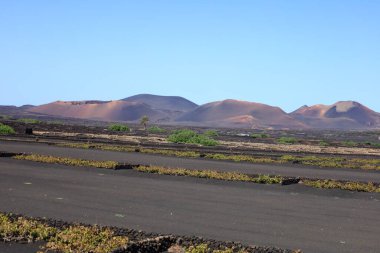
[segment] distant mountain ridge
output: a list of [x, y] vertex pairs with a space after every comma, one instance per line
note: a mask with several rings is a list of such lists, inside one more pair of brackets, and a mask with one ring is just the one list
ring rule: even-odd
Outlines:
[[123, 101], [127, 101], [144, 103], [152, 107], [152, 109], [167, 110], [171, 110], [180, 111], [184, 112], [192, 110], [198, 107], [198, 105], [189, 100], [186, 99], [182, 97], [176, 96], [163, 96], [147, 94], [140, 94], [138, 95], [137, 95], [122, 99]]
[[380, 127], [380, 114], [357, 102], [353, 101], [341, 101], [331, 105], [324, 105], [304, 106], [289, 114], [290, 116], [311, 126], [314, 128], [352, 128], [350, 129], [365, 128]]
[[0, 106], [0, 114], [10, 112], [15, 114], [24, 112], [50, 116], [108, 121], [114, 121], [137, 122], [142, 116], [147, 115], [152, 123], [157, 123], [177, 125], [216, 127], [241, 128], [286, 129], [373, 129], [380, 128], [380, 114], [355, 101], [341, 101], [331, 105], [323, 105], [303, 106], [291, 113], [284, 112], [281, 108], [259, 103], [229, 99], [205, 104], [200, 106], [187, 99], [177, 96], [162, 96], [147, 94], [140, 94], [119, 100], [107, 101], [92, 100], [82, 101], [58, 101], [38, 106], [15, 107], [11, 106]]

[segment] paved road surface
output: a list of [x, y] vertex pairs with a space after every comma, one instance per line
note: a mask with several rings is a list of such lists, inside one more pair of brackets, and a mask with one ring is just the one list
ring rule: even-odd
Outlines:
[[239, 171], [244, 173], [261, 174], [272, 174], [288, 176], [297, 176], [313, 178], [336, 179], [344, 180], [380, 182], [380, 171], [369, 171], [354, 169], [333, 169], [319, 168], [307, 166], [293, 166], [285, 165], [238, 163], [234, 162], [210, 160], [204, 159], [195, 159], [161, 156], [148, 154], [92, 150], [78, 149], [50, 146], [46, 144], [15, 142], [2, 141], [0, 144], [0, 151], [37, 153], [41, 154], [68, 157], [96, 160], [111, 160], [136, 164], [148, 164], [175, 167], [180, 167], [192, 169], [210, 169], [222, 171]]
[[0, 158], [0, 210], [34, 216], [42, 216], [70, 221], [122, 226], [151, 232], [170, 233], [185, 235], [194, 235], [223, 240], [235, 240], [250, 244], [277, 246], [287, 248], [300, 248], [307, 252], [337, 253], [342, 252], [379, 252], [380, 244], [380, 194], [358, 193], [336, 190], [321, 190], [297, 185], [287, 186], [218, 181], [185, 177], [164, 176], [140, 173], [130, 170], [113, 171], [104, 169], [71, 167], [13, 160], [9, 158]]
[[3, 253], [35, 253], [38, 251], [40, 251], [40, 246], [42, 246], [42, 243], [25, 244], [17, 243], [6, 243], [0, 242], [0, 252]]

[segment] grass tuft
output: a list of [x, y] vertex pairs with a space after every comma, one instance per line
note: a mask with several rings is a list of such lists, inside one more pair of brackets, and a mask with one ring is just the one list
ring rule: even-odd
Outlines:
[[28, 118], [21, 118], [16, 120], [19, 122], [20, 122], [28, 124], [38, 124], [43, 122], [41, 121], [36, 119]]
[[295, 144], [299, 142], [300, 141], [293, 137], [280, 137], [277, 141], [278, 143], [283, 144]]
[[208, 130], [203, 133], [204, 135], [209, 137], [211, 138], [218, 137], [219, 135], [217, 131], [215, 130]]

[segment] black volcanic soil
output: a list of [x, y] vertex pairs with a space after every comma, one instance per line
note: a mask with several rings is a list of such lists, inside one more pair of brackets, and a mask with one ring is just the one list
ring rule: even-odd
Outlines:
[[[376, 148], [380, 148], [380, 131], [353, 131], [313, 130], [304, 131], [286, 130], [274, 130], [230, 129], [220, 128], [222, 129], [212, 129], [217, 131], [219, 136], [215, 137], [215, 140], [250, 143], [261, 143], [276, 144], [279, 138], [286, 136], [297, 139], [299, 144], [314, 145], [318, 145], [322, 141], [327, 142], [329, 146], [345, 146], [345, 142], [353, 142], [357, 147]], [[51, 123], [43, 122], [35, 124], [28, 124], [14, 120], [0, 120], [1, 122], [14, 128], [17, 133], [16, 136], [33, 139], [36, 136], [24, 134], [27, 128], [31, 128], [35, 131], [68, 133], [117, 135], [122, 136], [124, 135], [146, 137], [152, 136], [165, 140], [171, 131], [183, 128], [184, 127], [166, 126], [159, 126], [165, 130], [165, 133], [159, 134], [150, 134], [146, 131], [141, 129], [141, 125], [131, 124], [127, 125], [131, 127], [132, 131], [127, 133], [111, 131], [107, 127], [112, 123], [91, 121], [76, 121], [65, 123]], [[164, 148], [182, 150], [193, 150], [203, 152], [238, 154], [247, 154], [259, 156], [280, 156], [284, 154], [293, 154], [295, 153], [284, 151], [285, 152], [256, 150], [242, 147], [232, 149], [226, 146], [204, 147], [196, 145], [183, 144], [163, 143], [158, 144], [148, 141], [138, 143], [118, 140], [84, 136], [85, 135], [58, 137], [51, 134], [44, 134], [41, 138], [54, 140], [55, 139], [70, 141], [94, 142], [101, 143], [130, 145], [154, 148]], [[210, 128], [192, 127], [186, 127], [200, 133], [206, 132]], [[267, 138], [253, 138], [249, 136], [252, 134], [259, 134], [264, 133], [270, 136]], [[308, 153], [296, 152], [300, 155]], [[361, 157], [367, 155], [357, 155]], [[314, 153], [312, 155], [319, 155]]]

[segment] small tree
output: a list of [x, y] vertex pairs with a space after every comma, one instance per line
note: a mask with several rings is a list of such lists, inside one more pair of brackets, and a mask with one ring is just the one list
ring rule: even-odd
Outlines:
[[148, 129], [147, 128], [147, 124], [149, 121], [149, 117], [145, 115], [146, 116], [143, 116], [140, 120], [140, 124], [144, 126], [144, 130]]

